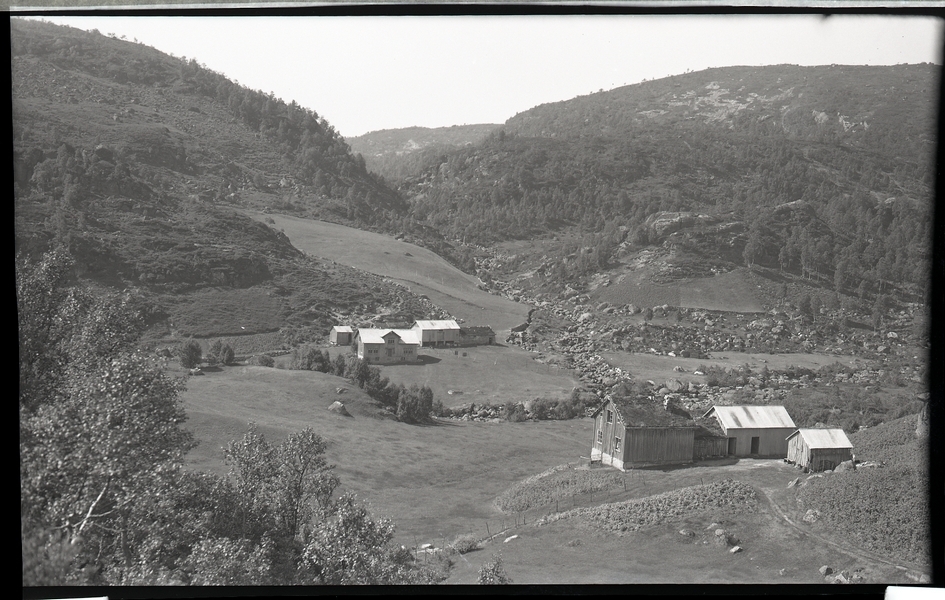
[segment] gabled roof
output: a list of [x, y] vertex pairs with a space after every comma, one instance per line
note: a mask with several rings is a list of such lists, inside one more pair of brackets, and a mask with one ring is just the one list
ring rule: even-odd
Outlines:
[[408, 329], [384, 329], [360, 328], [358, 331], [358, 337], [363, 343], [384, 344], [387, 336], [392, 333], [399, 337], [404, 344], [415, 344], [419, 345], [420, 341], [416, 331]]
[[418, 320], [413, 327], [423, 329], [437, 329], [444, 330], [442, 329], [458, 330], [461, 328], [455, 320]]
[[352, 333], [353, 331], [352, 327], [348, 326], [341, 325], [337, 325], [332, 327], [333, 330], [340, 333]]
[[714, 410], [715, 415], [725, 430], [734, 429], [796, 428], [796, 426], [784, 406], [713, 406], [703, 417], [708, 417]]
[[852, 448], [853, 446], [843, 430], [839, 428], [824, 429], [822, 428], [808, 428], [804, 429], [799, 429], [786, 438], [789, 440], [795, 436], [800, 435], [808, 447], [817, 449], [826, 448]]

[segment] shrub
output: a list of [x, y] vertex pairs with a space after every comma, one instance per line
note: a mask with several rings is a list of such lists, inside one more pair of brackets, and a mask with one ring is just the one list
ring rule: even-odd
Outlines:
[[249, 363], [252, 365], [268, 367], [273, 367], [275, 363], [274, 359], [270, 356], [264, 354], [262, 355], [257, 355], [250, 358]]
[[198, 366], [202, 357], [202, 349], [198, 342], [192, 338], [182, 342], [178, 349], [181, 366], [185, 368], [194, 368]]
[[480, 549], [480, 542], [473, 534], [465, 534], [458, 537], [452, 542], [451, 547], [460, 554], [464, 554]]
[[579, 396], [572, 396], [567, 399], [560, 399], [540, 398], [535, 400], [532, 404], [531, 412], [534, 419], [539, 420], [564, 420], [574, 418], [583, 414], [583, 403]]
[[232, 365], [235, 360], [235, 354], [229, 343], [224, 343], [219, 339], [213, 342], [207, 352], [207, 358], [211, 364], [215, 364]]
[[428, 420], [433, 408], [433, 394], [431, 389], [425, 386], [418, 388], [415, 384], [408, 389], [401, 389], [397, 401], [396, 415], [398, 419], [405, 422], [416, 423]]
[[507, 402], [504, 407], [505, 419], [510, 422], [518, 422], [525, 421], [527, 417], [525, 409], [523, 404], [519, 403]]
[[331, 372], [332, 364], [331, 366], [330, 357], [319, 349], [314, 347], [304, 347], [293, 351], [292, 366], [291, 368], [295, 370], [310, 370], [322, 372]]
[[478, 583], [484, 585], [507, 584], [511, 584], [512, 580], [504, 570], [500, 553], [496, 553], [485, 563], [481, 566], [478, 572]]

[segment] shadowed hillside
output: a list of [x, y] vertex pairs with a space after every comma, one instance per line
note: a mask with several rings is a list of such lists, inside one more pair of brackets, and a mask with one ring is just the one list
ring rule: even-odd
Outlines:
[[156, 307], [153, 333], [155, 337], [241, 335], [283, 330], [290, 341], [323, 336], [332, 323], [353, 313], [374, 313], [384, 307], [425, 317], [432, 308], [402, 288], [355, 270], [302, 255], [277, 229], [239, 214], [238, 207], [264, 207], [367, 227], [392, 227], [407, 210], [402, 198], [367, 170], [332, 126], [313, 110], [241, 86], [197, 63], [170, 56], [144, 45], [49, 23], [11, 20], [15, 190], [15, 243], [18, 254], [34, 256], [54, 246], [65, 246], [74, 257], [79, 276], [108, 287], [138, 289]]

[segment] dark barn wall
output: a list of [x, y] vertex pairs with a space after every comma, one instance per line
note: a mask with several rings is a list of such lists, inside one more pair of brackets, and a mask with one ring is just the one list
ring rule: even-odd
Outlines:
[[622, 459], [624, 467], [669, 464], [683, 464], [692, 462], [694, 455], [694, 430], [690, 428], [668, 427], [635, 427], [626, 429]]

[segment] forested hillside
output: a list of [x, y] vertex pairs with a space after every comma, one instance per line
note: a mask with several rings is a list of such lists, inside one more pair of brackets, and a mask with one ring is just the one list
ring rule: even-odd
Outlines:
[[55, 246], [66, 248], [73, 257], [79, 276], [109, 287], [136, 288], [155, 305], [154, 320], [165, 335], [221, 335], [287, 331], [326, 330], [338, 316], [356, 311], [376, 312], [382, 306], [425, 314], [428, 309], [401, 289], [345, 267], [303, 257], [281, 232], [244, 216], [242, 209], [275, 210], [368, 228], [400, 231], [408, 207], [401, 197], [370, 172], [331, 125], [314, 111], [245, 87], [201, 66], [196, 59], [175, 58], [141, 44], [49, 23], [12, 19], [11, 24], [15, 190], [15, 241], [17, 253], [35, 257]]
[[[586, 273], [606, 266], [621, 248], [661, 245], [674, 233], [673, 248], [723, 253], [734, 264], [758, 264], [828, 283], [846, 291], [883, 292], [893, 285], [919, 294], [927, 288], [928, 278], [939, 66], [924, 64], [887, 67], [789, 66], [720, 68], [661, 79], [537, 107], [517, 115], [481, 144], [428, 158], [416, 175], [405, 179], [401, 189], [411, 199], [411, 214], [459, 239], [484, 244], [574, 230], [579, 231], [596, 258], [585, 262]], [[721, 236], [698, 224], [729, 224]], [[563, 259], [559, 266], [560, 276], [576, 275]]]

